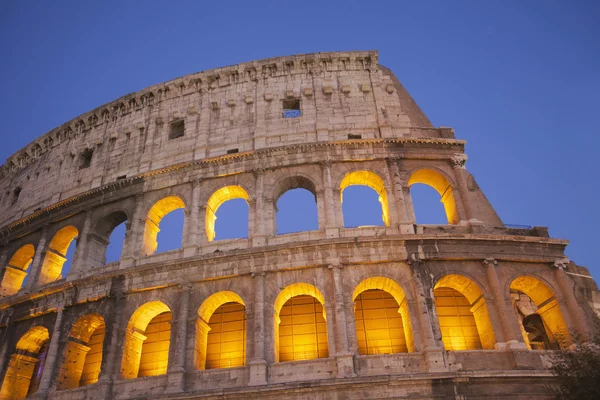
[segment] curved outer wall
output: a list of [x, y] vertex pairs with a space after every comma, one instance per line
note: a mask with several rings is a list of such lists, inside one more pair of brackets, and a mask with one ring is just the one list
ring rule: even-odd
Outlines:
[[[378, 64], [376, 51], [301, 55], [251, 62], [186, 76], [130, 94], [81, 116], [44, 135], [9, 158], [0, 171], [0, 282], [5, 282], [0, 301], [0, 380], [12, 379], [15, 362], [38, 355], [22, 348], [27, 332], [48, 332], [45, 361], [34, 398], [72, 399], [95, 398], [387, 398], [478, 398], [500, 396], [549, 398], [548, 350], [530, 350], [515, 310], [515, 297], [527, 293], [550, 328], [570, 330], [584, 336], [592, 334], [600, 298], [588, 271], [564, 257], [565, 240], [550, 238], [545, 227], [515, 228], [504, 225], [465, 166], [464, 141], [455, 139], [451, 128], [434, 128], [392, 72]], [[314, 295], [324, 309], [328, 356], [309, 360], [279, 362], [279, 303], [292, 295]], [[357, 294], [366, 289], [389, 291], [399, 303], [409, 352], [389, 354], [360, 354], [356, 320]], [[208, 316], [217, 307], [219, 297], [245, 305], [245, 366], [206, 370], [198, 361]], [[171, 311], [167, 373], [130, 379], [126, 356], [143, 330], [134, 324], [156, 311]], [[461, 351], [448, 348], [434, 292], [441, 286], [462, 292], [477, 323], [482, 349]], [[78, 321], [92, 321], [85, 327], [106, 325], [98, 382], [77, 388], [63, 388], [72, 345], [81, 350]], [[277, 236], [275, 215], [278, 196], [297, 186], [314, 192], [318, 211], [319, 230]], [[214, 193], [247, 199], [249, 238], [211, 241], [210, 223]], [[380, 194], [384, 226], [346, 228], [340, 200], [345, 186], [357, 184], [370, 186]], [[439, 192], [450, 222], [444, 225], [418, 225], [409, 191], [413, 183], [427, 183]], [[185, 211], [182, 249], [154, 254], [156, 230], [163, 212], [181, 206]], [[56, 232], [72, 232], [77, 245], [70, 273], [45, 279], [61, 257]], [[127, 232], [120, 261], [106, 264], [104, 254], [111, 229], [126, 220]], [[284, 107], [300, 107], [298, 118], [283, 118]], [[0, 398], [18, 398], [6, 388]], [[26, 275], [24, 285], [9, 285]], [[225, 187], [240, 187], [234, 191], [218, 191]], [[45, 336], [36, 336], [40, 346]]]

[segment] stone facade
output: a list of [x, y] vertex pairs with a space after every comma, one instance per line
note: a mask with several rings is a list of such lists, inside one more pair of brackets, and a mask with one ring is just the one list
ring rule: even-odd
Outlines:
[[[559, 345], [568, 346], [574, 333], [586, 338], [596, 330], [600, 296], [587, 270], [564, 257], [567, 241], [549, 237], [545, 227], [513, 228], [504, 225], [465, 166], [464, 141], [456, 139], [451, 128], [434, 128], [393, 74], [378, 64], [376, 51], [301, 55], [251, 62], [186, 76], [133, 93], [81, 116], [44, 135], [9, 158], [0, 171], [0, 291], [0, 399], [32, 397], [57, 399], [112, 398], [295, 398], [302, 399], [431, 398], [455, 399], [548, 397], [548, 352]], [[326, 356], [280, 361], [282, 309], [297, 296], [312, 297], [323, 314]], [[365, 354], [357, 324], [357, 304], [364, 293], [387, 292], [401, 316], [406, 351]], [[225, 304], [243, 304], [243, 358], [241, 364], [226, 368], [207, 368], [207, 344], [213, 313]], [[316, 195], [318, 230], [277, 236], [275, 213], [278, 197], [292, 188], [304, 188]], [[345, 187], [365, 184], [379, 193], [384, 226], [346, 228], [340, 200]], [[247, 239], [214, 240], [214, 214], [223, 201], [243, 197], [249, 206]], [[449, 220], [445, 225], [416, 225], [409, 186], [426, 183], [439, 192]], [[157, 234], [163, 215], [181, 207], [185, 212], [182, 249], [155, 254]], [[163, 356], [157, 355], [154, 372], [142, 373], [153, 319], [162, 314]], [[468, 345], [450, 324], [441, 289], [465, 304], [454, 318], [464, 333], [470, 320], [476, 344]], [[107, 264], [105, 253], [111, 231], [125, 220], [127, 229], [121, 260]], [[66, 250], [72, 239], [78, 243], [69, 275], [61, 276]], [[95, 353], [95, 364], [86, 358]]]

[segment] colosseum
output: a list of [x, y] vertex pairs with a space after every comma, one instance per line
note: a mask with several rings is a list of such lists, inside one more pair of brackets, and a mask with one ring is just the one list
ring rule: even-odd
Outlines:
[[[568, 241], [549, 237], [547, 228], [505, 226], [466, 167], [465, 141], [455, 138], [453, 128], [434, 127], [391, 71], [380, 64], [375, 50], [299, 55], [255, 61], [189, 75], [130, 94], [80, 116], [47, 133], [7, 159], [0, 171], [0, 399], [283, 399], [343, 399], [408, 398], [415, 399], [550, 398], [549, 353], [595, 332], [600, 308], [600, 295], [587, 269], [572, 262], [563, 254]], [[313, 193], [319, 229], [278, 235], [277, 202], [286, 191], [301, 188]], [[381, 226], [346, 227], [342, 203], [346, 187], [364, 185], [378, 193]], [[219, 240], [216, 236], [216, 213], [221, 205], [236, 198], [247, 202], [248, 232], [245, 238]], [[413, 184], [426, 184], [438, 192], [448, 221], [444, 225], [417, 224], [410, 190]], [[161, 221], [167, 214], [182, 208], [184, 217], [181, 249], [157, 252]], [[126, 232], [120, 259], [107, 263], [106, 252], [112, 230], [125, 222]]]

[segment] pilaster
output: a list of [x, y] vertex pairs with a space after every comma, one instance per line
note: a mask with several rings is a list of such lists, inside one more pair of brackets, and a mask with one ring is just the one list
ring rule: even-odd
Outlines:
[[265, 282], [265, 272], [253, 274], [254, 282], [254, 326], [254, 353], [252, 359], [249, 364], [250, 370], [250, 379], [249, 386], [267, 385], [267, 363], [265, 359], [265, 318], [264, 314]]
[[89, 246], [89, 236], [91, 232], [92, 216], [92, 210], [87, 210], [82, 230], [76, 240], [76, 247], [71, 270], [66, 278], [69, 281], [78, 279], [85, 266], [86, 261], [88, 260]]
[[192, 181], [192, 198], [188, 213], [186, 209], [184, 224], [185, 230], [184, 228], [183, 245], [184, 257], [194, 256], [198, 251], [199, 235], [199, 231], [202, 227], [199, 223], [200, 201], [201, 192], [200, 194], [201, 179], [196, 179]]
[[329, 265], [329, 269], [332, 271], [333, 291], [335, 319], [335, 335], [336, 339], [335, 354], [337, 369], [337, 378], [354, 377], [356, 376], [354, 368], [354, 354], [349, 349], [349, 344], [347, 332], [348, 329], [345, 311], [343, 286], [341, 270], [342, 266], [339, 264], [334, 265]]
[[566, 305], [568, 312], [567, 318], [570, 320], [571, 325], [574, 329], [578, 339], [585, 341], [589, 338], [590, 335], [589, 328], [586, 322], [586, 318], [574, 295], [573, 287], [573, 283], [566, 273], [567, 263], [561, 260], [554, 263], [554, 274], [559, 287], [561, 297], [565, 300]]
[[180, 299], [179, 310], [177, 321], [177, 330], [175, 346], [173, 346], [172, 359], [169, 363], [168, 372], [168, 380], [166, 393], [177, 393], [185, 390], [185, 365], [187, 337], [187, 326], [190, 294], [192, 289], [191, 285], [187, 283], [182, 283], [178, 285], [181, 293]]
[[[497, 318], [492, 318], [492, 323], [499, 319], [501, 329], [495, 329], [497, 339], [496, 348], [526, 349], [526, 346], [522, 339], [519, 328], [516, 324], [516, 317], [512, 311], [507, 307], [504, 295], [501, 288], [496, 270], [498, 263], [494, 258], [487, 258], [482, 262], [486, 271], [488, 283], [491, 289], [491, 297], [493, 300], [493, 307]], [[493, 308], [489, 306], [490, 311]]]
[[57, 309], [57, 314], [56, 318], [50, 339], [48, 350], [39, 386], [37, 392], [31, 396], [34, 399], [45, 399], [47, 398], [58, 357], [58, 350], [61, 339], [60, 335], [62, 327], [64, 304], [61, 304]]
[[48, 226], [43, 226], [38, 243], [35, 251], [34, 258], [31, 264], [29, 278], [25, 287], [25, 291], [29, 292], [36, 286], [45, 254], [46, 249], [46, 245], [48, 233]]

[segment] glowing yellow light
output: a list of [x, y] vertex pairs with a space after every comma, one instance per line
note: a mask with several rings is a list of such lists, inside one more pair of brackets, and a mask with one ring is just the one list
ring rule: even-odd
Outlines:
[[361, 292], [355, 299], [355, 316], [359, 354], [389, 354], [394, 353], [407, 352], [408, 348], [404, 328], [404, 322], [397, 302], [392, 295], [382, 290], [376, 289], [371, 289]]
[[11, 258], [8, 264], [5, 268], [4, 276], [0, 285], [0, 295], [11, 295], [17, 293], [22, 286], [23, 282], [33, 258], [35, 250], [32, 244], [27, 244], [18, 249]]
[[219, 207], [226, 202], [233, 199], [241, 198], [247, 201], [249, 197], [247, 191], [240, 186], [227, 186], [218, 190], [212, 194], [207, 203], [206, 212], [206, 234], [209, 242], [214, 240], [216, 233], [215, 231], [216, 213]]
[[38, 325], [26, 332], [19, 340], [16, 346], [17, 352], [12, 355], [9, 361], [0, 391], [0, 399], [12, 399], [16, 400], [25, 399], [29, 393], [30, 384], [39, 359], [35, 357], [49, 340], [49, 334], [47, 329]]
[[343, 202], [343, 192], [347, 187], [355, 185], [360, 185], [369, 187], [376, 191], [379, 195], [378, 201], [380, 202], [382, 209], [382, 219], [385, 225], [389, 226], [390, 223], [389, 218], [389, 212], [387, 194], [384, 182], [380, 176], [370, 171], [361, 170], [348, 173], [343, 179], [340, 185], [340, 190], [341, 202]]
[[162, 199], [155, 203], [148, 213], [145, 226], [143, 250], [146, 255], [150, 255], [155, 253], [158, 247], [157, 238], [158, 233], [160, 230], [159, 226], [162, 219], [171, 212], [178, 209], [185, 208], [185, 204], [182, 199], [176, 196], [169, 196]]
[[49, 283], [61, 278], [62, 269], [66, 260], [66, 254], [71, 243], [78, 235], [78, 230], [73, 226], [68, 226], [59, 230], [54, 236], [49, 245], [49, 249], [46, 253], [40, 272], [39, 281], [42, 284]]
[[425, 184], [435, 189], [440, 194], [441, 198], [440, 200], [443, 204], [449, 224], [457, 224], [460, 220], [452, 187], [446, 178], [439, 172], [429, 169], [421, 169], [414, 172], [409, 179], [408, 183], [409, 187], [417, 183]]
[[102, 358], [102, 348], [105, 331], [105, 326], [103, 318], [98, 314], [88, 314], [78, 319], [71, 329], [59, 375], [57, 387], [59, 390], [74, 388], [97, 382], [99, 376]]
[[170, 344], [171, 320], [171, 312], [167, 305], [159, 301], [151, 301], [138, 308], [133, 314], [128, 323], [121, 367], [121, 376], [126, 379], [131, 379], [140, 376], [148, 376], [165, 374], [168, 366], [168, 352]]
[[[547, 330], [547, 336], [552, 343], [556, 343], [558, 338], [562, 339], [562, 345], [569, 345], [571, 340], [566, 323], [560, 309], [560, 307], [551, 289], [539, 279], [531, 276], [522, 276], [515, 279], [510, 286], [511, 290], [522, 292], [531, 298], [538, 308], [537, 312], [540, 316]], [[529, 342], [524, 333], [525, 343]]]

